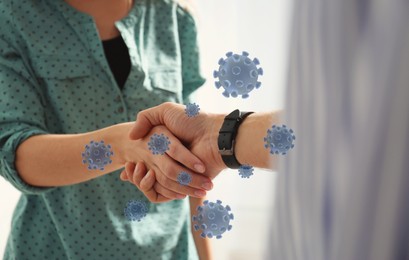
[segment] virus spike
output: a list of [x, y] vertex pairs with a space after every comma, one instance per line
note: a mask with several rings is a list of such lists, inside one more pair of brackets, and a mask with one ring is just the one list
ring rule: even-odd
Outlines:
[[251, 59], [246, 57], [244, 60], [244, 64], [247, 66], [248, 66], [253, 64]]
[[224, 59], [222, 58], [220, 58], [218, 62], [219, 65], [222, 66], [226, 63]]
[[241, 56], [237, 54], [233, 54], [233, 56], [232, 57], [234, 62], [236, 63], [240, 62], [240, 60]]

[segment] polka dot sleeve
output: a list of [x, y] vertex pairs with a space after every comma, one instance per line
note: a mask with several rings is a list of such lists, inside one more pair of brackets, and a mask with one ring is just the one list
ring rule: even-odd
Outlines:
[[31, 194], [35, 194], [50, 190], [48, 189], [33, 187], [25, 183], [20, 177], [15, 167], [16, 151], [18, 146], [26, 139], [34, 135], [43, 134], [47, 133], [44, 120], [44, 115], [43, 106], [38, 92], [34, 87], [34, 78], [30, 77], [29, 74], [25, 68], [24, 63], [16, 51], [14, 51], [10, 44], [0, 37], [0, 174], [15, 187], [24, 193]]
[[188, 100], [190, 94], [196, 90], [205, 83], [205, 79], [201, 73], [200, 64], [200, 55], [198, 45], [197, 33], [195, 20], [189, 12], [185, 10], [180, 6], [177, 13], [178, 25], [178, 31], [180, 44], [182, 63], [183, 92], [183, 98], [185, 101]]

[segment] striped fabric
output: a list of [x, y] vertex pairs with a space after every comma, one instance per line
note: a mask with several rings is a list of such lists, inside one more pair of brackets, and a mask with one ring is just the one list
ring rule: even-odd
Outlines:
[[291, 51], [285, 122], [296, 132], [297, 138], [294, 149], [285, 157], [281, 159], [276, 198], [266, 259], [341, 260], [376, 260], [409, 259], [409, 169], [406, 165], [409, 161], [409, 0], [295, 0]]

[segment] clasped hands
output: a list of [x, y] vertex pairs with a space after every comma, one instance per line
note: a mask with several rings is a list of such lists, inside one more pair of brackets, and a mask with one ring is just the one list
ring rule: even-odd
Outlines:
[[[223, 162], [218, 152], [217, 139], [219, 130], [224, 120], [224, 115], [209, 114], [202, 112], [195, 117], [187, 117], [183, 105], [167, 102], [158, 106], [139, 112], [129, 135], [131, 140], [139, 140], [145, 143], [147, 149], [141, 152], [145, 154], [144, 159], [140, 161], [127, 161], [125, 167], [120, 176], [122, 181], [129, 181], [138, 187], [150, 201], [155, 203], [164, 202], [176, 199], [182, 199], [188, 196], [200, 198], [205, 196], [207, 191], [213, 188], [212, 180], [226, 167]], [[155, 133], [167, 136], [170, 141], [169, 150], [163, 155], [152, 155], [146, 144], [150, 137]], [[192, 181], [186, 186], [179, 184], [176, 177], [183, 170], [191, 175]]]

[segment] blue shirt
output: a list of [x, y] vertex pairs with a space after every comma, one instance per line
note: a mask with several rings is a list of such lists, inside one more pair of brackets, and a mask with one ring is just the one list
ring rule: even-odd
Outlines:
[[89, 16], [74, 9], [62, 0], [1, 0], [0, 8], [0, 174], [23, 193], [13, 215], [11, 232], [3, 259], [196, 259], [197, 255], [190, 228], [189, 206], [186, 200], [159, 204], [148, 204], [149, 213], [143, 222], [128, 222], [123, 215], [125, 204], [132, 199], [147, 200], [132, 184], [120, 181], [118, 171], [79, 185], [45, 189], [33, 187], [23, 182], [15, 168], [14, 162], [17, 146], [31, 136], [41, 134], [68, 134], [88, 132], [119, 123], [134, 120], [138, 111], [154, 106], [166, 101], [181, 102], [205, 81], [200, 74], [195, 24], [190, 14], [173, 1], [137, 0], [128, 16], [115, 23], [129, 50], [132, 66], [129, 76], [122, 91], [118, 86], [111, 72], [93, 19]]

